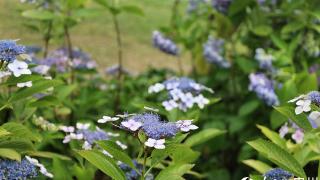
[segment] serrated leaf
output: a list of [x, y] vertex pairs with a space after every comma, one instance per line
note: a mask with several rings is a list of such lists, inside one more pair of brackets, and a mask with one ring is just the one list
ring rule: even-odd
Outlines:
[[249, 159], [247, 160], [241, 161], [245, 164], [249, 166], [259, 172], [259, 173], [263, 174], [265, 173], [271, 169], [272, 169], [272, 167], [265, 163], [257, 160]]
[[291, 172], [294, 174], [299, 177], [306, 178], [306, 175], [300, 163], [290, 154], [272, 142], [261, 139], [260, 139], [248, 142], [249, 145], [255, 149], [269, 160], [279, 166], [279, 167]]
[[28, 139], [32, 141], [41, 141], [41, 136], [36, 133], [33, 132], [28, 129], [28, 128], [21, 124], [13, 122], [8, 122], [10, 123], [3, 124], [2, 127], [3, 128], [5, 129], [16, 137], [20, 138], [24, 138]]
[[87, 160], [93, 165], [99, 169], [107, 175], [114, 179], [119, 180], [125, 180], [125, 176], [124, 174], [116, 164], [113, 159], [110, 158], [104, 155], [99, 152], [93, 150], [87, 151], [89, 150], [80, 150], [82, 151], [77, 151], [78, 154]]
[[283, 115], [295, 122], [299, 127], [303, 129], [308, 131], [312, 130], [312, 127], [307, 118], [304, 114], [300, 114], [298, 115], [294, 114], [294, 108], [292, 107], [287, 106], [284, 106], [280, 107], [274, 107], [275, 109]]
[[287, 150], [286, 143], [286, 141], [280, 137], [278, 133], [275, 132], [264, 126], [258, 125], [257, 126], [266, 137], [274, 143], [277, 144], [277, 145], [285, 150]]
[[217, 136], [221, 135], [225, 133], [225, 131], [217, 129], [211, 128], [209, 129], [205, 129], [189, 137], [185, 142], [186, 145], [190, 146], [194, 146], [205, 142]]
[[5, 158], [11, 159], [14, 160], [21, 161], [21, 155], [16, 151], [12, 149], [4, 148], [0, 148], [0, 157]]

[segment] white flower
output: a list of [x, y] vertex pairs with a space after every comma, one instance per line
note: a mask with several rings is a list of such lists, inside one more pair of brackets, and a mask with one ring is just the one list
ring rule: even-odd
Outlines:
[[81, 130], [85, 130], [89, 128], [90, 127], [90, 123], [76, 123], [76, 128]]
[[193, 95], [189, 92], [190, 93], [187, 93], [183, 96], [181, 96], [181, 100], [185, 105], [186, 107], [191, 108], [192, 108], [195, 102], [195, 99]]
[[317, 126], [318, 128], [320, 125], [320, 112], [316, 111], [314, 111], [310, 113], [308, 117], [311, 121], [315, 123]]
[[17, 87], [21, 88], [24, 87], [32, 87], [32, 81], [26, 81], [28, 82], [21, 83], [17, 83]]
[[196, 96], [194, 101], [196, 102], [194, 103], [197, 103], [200, 109], [203, 109], [205, 105], [209, 104], [210, 101], [201, 94], [197, 96]]
[[35, 72], [39, 73], [39, 74], [43, 75], [47, 74], [50, 69], [50, 66], [44, 65], [38, 65], [38, 66], [33, 68], [32, 70]]
[[91, 144], [89, 142], [85, 141], [82, 146], [83, 149], [86, 150], [91, 150], [92, 148]]
[[121, 122], [122, 125], [127, 128], [131, 130], [131, 131], [135, 131], [139, 129], [142, 125], [142, 123], [134, 121], [133, 119], [128, 119], [130, 120]]
[[173, 110], [173, 109], [178, 107], [178, 105], [174, 100], [170, 100], [168, 101], [163, 101], [162, 104], [165, 108], [168, 112], [169, 111]]
[[189, 132], [190, 130], [194, 130], [198, 129], [198, 126], [192, 124], [192, 121], [194, 120], [180, 120], [176, 122], [177, 127], [182, 131], [185, 132]]
[[74, 139], [79, 140], [83, 139], [83, 134], [79, 134], [71, 133], [70, 134], [65, 136], [63, 142], [63, 143], [67, 143]]
[[166, 87], [167, 90], [174, 89], [178, 89], [176, 88], [180, 85], [179, 84], [178, 82], [174, 82], [172, 83], [168, 83], [167, 82]]
[[111, 122], [119, 120], [119, 118], [117, 117], [115, 117], [103, 116], [101, 120], [100, 118], [98, 121], [98, 123], [102, 123]]
[[282, 126], [279, 131], [279, 134], [281, 138], [285, 138], [283, 137], [289, 132], [289, 128], [286, 122], [285, 125]]
[[117, 140], [116, 143], [117, 145], [121, 147], [121, 149], [125, 149], [123, 150], [127, 149], [127, 145], [124, 144]]
[[301, 99], [305, 99], [306, 97], [306, 95], [301, 95], [297, 97], [295, 97], [295, 98], [288, 101], [290, 103], [296, 102], [297, 101]]
[[108, 151], [104, 150], [102, 150], [102, 153], [105, 155], [111, 157], [109, 158], [113, 158], [113, 157]]
[[157, 140], [155, 139], [149, 138], [145, 143], [146, 146], [150, 147], [154, 147], [156, 149], [165, 149], [165, 144], [164, 146], [165, 140], [166, 139], [161, 139]]
[[49, 173], [43, 164], [39, 163], [40, 162], [36, 159], [32, 158], [28, 156], [25, 156], [25, 157], [29, 162], [35, 166], [39, 167], [40, 168], [40, 172], [44, 175], [50, 178], [53, 178], [53, 174]]
[[176, 100], [174, 101], [178, 100], [184, 96], [184, 93], [179, 89], [172, 89], [174, 90], [170, 90], [169, 93], [173, 100]]
[[8, 64], [8, 68], [12, 73], [13, 71], [14, 76], [16, 77], [20, 77], [22, 75], [27, 74], [31, 74], [30, 68], [29, 70], [28, 68], [28, 64], [22, 61], [14, 60], [13, 62]]
[[309, 112], [311, 109], [310, 104], [311, 106], [311, 100], [307, 100], [309, 99], [305, 100], [298, 100], [296, 103], [297, 107], [295, 109], [295, 114], [297, 114], [297, 115], [302, 113], [303, 112]]
[[58, 128], [64, 132], [69, 133], [74, 132], [75, 128], [72, 126], [61, 126]]
[[165, 87], [164, 85], [160, 83], [157, 83], [153, 85], [148, 88], [148, 92], [149, 94], [153, 93], [157, 93], [163, 90]]
[[121, 135], [118, 133], [114, 133], [108, 132], [107, 134], [108, 136], [119, 137]]
[[296, 142], [298, 144], [302, 143], [304, 138], [304, 134], [302, 130], [298, 129], [298, 131], [297, 129], [293, 135], [292, 133], [292, 140], [293, 138]]

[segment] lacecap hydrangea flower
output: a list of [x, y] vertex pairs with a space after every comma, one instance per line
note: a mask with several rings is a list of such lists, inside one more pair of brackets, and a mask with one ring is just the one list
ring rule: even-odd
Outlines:
[[201, 92], [206, 91], [213, 93], [213, 90], [203, 85], [197, 83], [193, 80], [189, 78], [185, 77], [178, 78], [174, 77], [174, 78], [169, 79], [161, 83], [157, 83], [149, 87], [148, 92], [149, 93], [157, 93], [166, 90], [168, 94], [168, 99], [162, 102], [162, 104], [168, 112], [176, 108], [178, 108], [183, 111], [187, 111], [187, 110], [192, 108], [196, 103], [200, 109], [204, 108], [205, 105], [209, 104], [209, 99], [205, 98]]
[[152, 36], [153, 46], [164, 52], [168, 54], [173, 55], [175, 56], [179, 54], [179, 49], [175, 43], [170, 39], [163, 36], [163, 34], [158, 31], [154, 31]]
[[14, 160], [4, 159], [0, 159], [0, 179], [6, 179], [10, 180], [21, 179], [26, 180], [24, 179], [29, 179], [34, 178], [38, 176], [38, 172], [36, 166], [35, 166], [28, 161], [28, 160], [24, 158], [19, 162]]
[[[123, 117], [123, 120], [118, 124], [114, 124], [118, 121], [105, 121], [111, 123], [115, 126], [126, 130], [133, 133], [140, 131], [144, 132], [148, 139], [145, 143], [146, 146], [151, 147], [157, 149], [165, 149], [165, 139], [173, 137], [179, 132], [188, 132], [194, 130], [198, 128], [197, 126], [192, 124], [192, 120], [182, 120], [175, 122], [168, 122], [161, 119], [160, 116], [154, 113], [144, 113], [142, 114], [136, 114]], [[101, 124], [101, 119], [100, 122]]]
[[120, 134], [108, 133], [97, 127], [96, 128], [95, 130], [91, 130], [90, 127], [91, 125], [88, 123], [77, 123], [76, 127], [70, 126], [60, 126], [60, 130], [68, 134], [64, 137], [63, 143], [68, 143], [72, 140], [77, 140], [83, 142], [82, 147], [82, 148], [87, 150], [92, 149], [93, 145], [94, 147], [95, 141], [108, 140], [112, 137], [116, 137]]
[[320, 106], [320, 92], [316, 91], [312, 91], [307, 94], [308, 95], [303, 94], [287, 102], [291, 103], [295, 103], [296, 105], [295, 112], [296, 114], [300, 114], [304, 112], [308, 112], [311, 111], [311, 105], [312, 103], [318, 106]]
[[225, 14], [227, 13], [230, 5], [231, 5], [232, 1], [233, 0], [212, 0], [212, 4], [213, 8], [214, 8], [218, 11]]
[[1, 62], [4, 61], [8, 63], [9, 63], [17, 59], [17, 55], [18, 56], [25, 53], [25, 47], [16, 43], [16, 41], [12, 40], [0, 40], [0, 60]]
[[72, 63], [69, 59], [68, 51], [67, 48], [60, 48], [56, 50], [51, 52], [50, 52], [47, 58], [39, 62], [40, 65], [45, 65], [55, 69], [59, 72], [65, 72], [69, 69], [67, 68], [70, 67], [76, 69], [94, 69], [96, 66], [96, 61], [92, 60], [90, 55], [75, 47], [72, 51], [73, 60]]
[[274, 83], [269, 79], [268, 79], [266, 75], [261, 73], [251, 73], [249, 76], [250, 83], [249, 88], [250, 91], [254, 91], [260, 99], [262, 99], [267, 105], [271, 106], [275, 106], [279, 105], [279, 101], [274, 89]]
[[273, 169], [272, 169], [267, 172], [263, 175], [265, 178], [265, 180], [289, 180], [292, 176], [293, 178], [293, 174], [280, 168], [275, 168]]
[[224, 42], [222, 39], [218, 39], [211, 37], [210, 36], [208, 40], [203, 46], [203, 54], [205, 58], [208, 62], [216, 65], [223, 68], [228, 68], [232, 65], [223, 57], [224, 49]]

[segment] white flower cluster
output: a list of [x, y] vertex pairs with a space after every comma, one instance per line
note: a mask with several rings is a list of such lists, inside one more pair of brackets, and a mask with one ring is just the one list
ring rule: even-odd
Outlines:
[[41, 173], [47, 177], [49, 178], [53, 178], [53, 174], [49, 173], [43, 164], [39, 163], [40, 162], [36, 159], [32, 158], [28, 156], [25, 156], [25, 157], [29, 162], [35, 166], [38, 166], [36, 167], [40, 168], [40, 173]]
[[41, 116], [39, 117], [34, 117], [33, 122], [35, 125], [40, 127], [44, 130], [54, 131], [58, 131], [59, 129], [60, 128], [56, 125], [46, 120], [42, 117]]
[[205, 98], [201, 93], [202, 90], [208, 91], [213, 94], [213, 91], [209, 88], [197, 83], [194, 81], [188, 78], [183, 77], [181, 78], [173, 78], [166, 81], [162, 83], [157, 83], [153, 85], [148, 88], [148, 93], [158, 93], [164, 90], [167, 90], [169, 98], [169, 99], [166, 100], [162, 102], [163, 107], [168, 111], [170, 111], [176, 108], [186, 112], [187, 110], [192, 108], [195, 104], [201, 109], [203, 109], [205, 105], [209, 104], [209, 99]]

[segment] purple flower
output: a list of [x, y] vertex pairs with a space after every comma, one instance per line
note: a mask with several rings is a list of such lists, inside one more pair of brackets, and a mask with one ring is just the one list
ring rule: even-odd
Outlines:
[[171, 122], [167, 122], [161, 121], [161, 120], [160, 116], [152, 113], [146, 113], [142, 114], [139, 114], [132, 117], [130, 119], [134, 120], [134, 121], [142, 123], [141, 129], [143, 130], [148, 137], [154, 139], [158, 139], [175, 136], [179, 129], [178, 128], [175, 123]]
[[205, 58], [208, 62], [216, 65], [223, 68], [228, 68], [230, 67], [230, 63], [223, 57], [224, 45], [224, 41], [221, 39], [216, 39], [212, 37], [209, 37], [208, 41], [205, 43], [203, 47], [204, 47], [203, 54]]
[[264, 176], [266, 180], [289, 180], [292, 176], [293, 178], [293, 174], [280, 168], [276, 168], [272, 169], [265, 173]]
[[267, 78], [264, 74], [260, 73], [251, 73], [249, 76], [250, 82], [249, 89], [250, 91], [254, 91], [260, 99], [264, 100], [266, 103], [266, 104], [270, 106], [279, 105], [279, 101], [277, 96], [275, 93], [274, 89], [273, 82]]
[[318, 91], [312, 91], [308, 93], [308, 96], [312, 103], [314, 103], [319, 106], [320, 106], [320, 92]]
[[153, 33], [153, 37], [152, 38], [154, 47], [155, 47], [168, 54], [173, 55], [175, 56], [179, 54], [179, 50], [176, 44], [170, 39], [165, 37], [158, 31], [154, 31]]
[[0, 179], [6, 179], [10, 180], [21, 179], [30, 179], [34, 178], [38, 176], [38, 172], [36, 166], [31, 163], [26, 159], [24, 158], [20, 162], [13, 160], [4, 159], [0, 159]]

